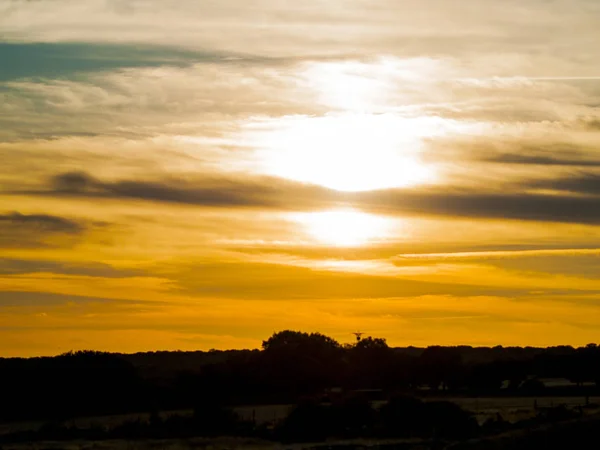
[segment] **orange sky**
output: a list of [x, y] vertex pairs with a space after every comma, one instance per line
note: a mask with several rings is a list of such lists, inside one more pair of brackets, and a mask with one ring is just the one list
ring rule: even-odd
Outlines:
[[15, 1], [0, 4], [0, 356], [50, 355], [71, 350], [92, 349], [127, 352], [164, 349], [256, 348], [272, 332], [288, 328], [322, 332], [347, 343], [355, 330], [386, 338], [391, 345], [467, 344], [472, 345], [583, 345], [597, 340], [600, 314], [600, 67], [598, 57], [600, 6], [596, 1], [406, 0], [285, 1], [269, 0], [165, 3], [157, 0], [106, 2], [101, 0], [37, 2]]

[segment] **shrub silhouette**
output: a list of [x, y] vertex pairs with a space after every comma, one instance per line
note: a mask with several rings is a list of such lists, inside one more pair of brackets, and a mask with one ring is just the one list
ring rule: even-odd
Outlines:
[[530, 394], [542, 394], [545, 389], [545, 385], [540, 380], [536, 379], [530, 379], [523, 382], [520, 388], [523, 392]]
[[367, 436], [371, 434], [377, 419], [376, 412], [372, 407], [368, 398], [362, 395], [350, 395], [333, 404], [330, 408], [331, 426], [331, 433], [337, 435], [346, 437]]
[[233, 411], [214, 402], [207, 402], [197, 405], [194, 409], [193, 418], [196, 431], [202, 435], [216, 435], [235, 434], [241, 422], [239, 417]]
[[446, 401], [438, 401], [425, 403], [424, 420], [425, 425], [429, 428], [429, 435], [441, 438], [457, 438], [461, 439], [470, 437], [477, 433], [478, 425], [476, 421], [472, 415], [454, 403]]
[[379, 412], [383, 434], [396, 437], [402, 437], [421, 436], [425, 434], [426, 428], [424, 423], [425, 413], [425, 404], [420, 400], [416, 398], [407, 396], [395, 396], [387, 403], [380, 408]]
[[472, 436], [478, 431], [478, 425], [475, 419], [467, 412], [454, 403], [442, 401], [430, 402], [424, 402], [416, 398], [404, 396], [393, 397], [387, 404], [381, 407], [379, 413], [382, 434], [395, 437], [429, 437], [452, 438], [463, 438]]
[[321, 441], [328, 437], [331, 431], [331, 424], [330, 409], [313, 401], [306, 401], [294, 407], [290, 413], [277, 428], [275, 434], [276, 438], [283, 442], [314, 442]]
[[565, 421], [570, 419], [577, 418], [579, 414], [572, 410], [570, 410], [563, 404], [551, 408], [543, 409], [538, 413], [537, 418], [544, 421], [553, 422]]

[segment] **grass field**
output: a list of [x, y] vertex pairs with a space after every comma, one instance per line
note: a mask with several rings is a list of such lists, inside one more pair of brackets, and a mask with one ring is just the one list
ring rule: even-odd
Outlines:
[[[585, 405], [586, 401], [585, 397], [506, 397], [484, 398], [463, 397], [451, 398], [436, 398], [430, 397], [426, 401], [444, 400], [453, 402], [474, 414], [480, 424], [489, 418], [493, 418], [500, 414], [504, 420], [515, 422], [533, 417], [536, 413], [536, 408], [544, 408], [561, 405], [565, 405], [572, 408]], [[293, 405], [257, 405], [255, 406], [242, 406], [234, 408], [235, 412], [242, 418], [246, 420], [255, 420], [257, 424], [263, 424], [276, 422], [286, 417]], [[132, 414], [80, 418], [67, 421], [67, 425], [74, 425], [81, 428], [86, 428], [92, 426], [113, 427], [128, 421], [135, 420], [146, 421], [150, 418], [148, 413]], [[18, 423], [0, 424], [0, 435], [12, 432], [38, 429], [45, 422], [24, 422]], [[179, 410], [161, 412], [162, 417], [167, 417], [171, 415], [192, 415], [192, 410]], [[590, 397], [588, 401], [592, 404], [600, 404], [600, 397]], [[375, 402], [374, 407], [380, 406], [383, 402]], [[589, 413], [598, 411], [589, 409]]]
[[130, 441], [122, 440], [90, 441], [80, 441], [58, 442], [46, 441], [31, 443], [10, 444], [3, 446], [3, 450], [117, 450], [236, 450], [275, 450], [282, 447], [269, 442], [250, 439], [236, 438], [194, 438], [189, 439], [145, 440]]
[[[504, 420], [515, 422], [532, 417], [536, 414], [536, 408], [545, 408], [562, 405], [573, 408], [586, 405], [586, 399], [582, 397], [500, 397], [484, 398], [458, 397], [456, 398], [429, 398], [425, 401], [435, 401], [439, 400], [450, 401], [473, 413], [479, 422], [482, 423], [489, 418], [493, 418], [500, 414]], [[236, 412], [244, 419], [250, 420], [254, 417], [257, 423], [266, 423], [281, 420], [289, 413], [292, 405], [267, 405], [263, 406], [245, 406], [236, 408]], [[600, 404], [600, 397], [589, 397], [589, 403]], [[374, 406], [379, 406], [384, 402], [375, 402]]]

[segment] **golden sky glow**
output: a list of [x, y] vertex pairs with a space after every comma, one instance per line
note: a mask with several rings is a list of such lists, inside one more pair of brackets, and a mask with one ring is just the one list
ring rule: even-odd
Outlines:
[[520, 1], [366, 0], [288, 2], [276, 0], [197, 2], [67, 0], [0, 0], [0, 356], [53, 354], [80, 349], [127, 351], [170, 349], [253, 348], [274, 331], [290, 328], [327, 333], [345, 343], [355, 329], [386, 338], [393, 345], [467, 344], [472, 345], [582, 345], [596, 340], [600, 317], [600, 67], [598, 57], [600, 3], [595, 0]]
[[292, 217], [307, 228], [308, 233], [315, 239], [326, 245], [345, 247], [351, 247], [365, 245], [376, 239], [384, 239], [390, 235], [391, 229], [390, 220], [380, 216], [342, 209], [336, 210], [294, 214]]

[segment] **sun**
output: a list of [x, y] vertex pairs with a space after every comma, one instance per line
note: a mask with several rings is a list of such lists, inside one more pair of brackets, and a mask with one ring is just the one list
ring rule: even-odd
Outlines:
[[318, 185], [341, 191], [364, 191], [417, 185], [434, 179], [435, 175], [433, 169], [422, 162], [420, 155], [422, 143], [418, 133], [428, 126], [422, 119], [399, 119], [393, 115], [381, 115], [349, 113], [314, 117], [291, 117], [279, 119], [276, 123], [263, 124], [264, 129], [255, 129], [257, 145], [260, 149], [261, 171], [276, 176]]
[[293, 115], [262, 119], [252, 118], [247, 124], [242, 141], [257, 150], [258, 172], [321, 186], [340, 191], [362, 191], [413, 186], [438, 180], [434, 166], [425, 162], [422, 157], [426, 140], [446, 134], [446, 122], [439, 117], [415, 115], [401, 106], [411, 105], [409, 96], [403, 99], [401, 85], [407, 76], [418, 77], [418, 72], [424, 70], [420, 64], [384, 59], [368, 62], [354, 61], [313, 63], [302, 66], [297, 75], [302, 82], [297, 86], [309, 87], [303, 93], [305, 100], [315, 107], [316, 115]]
[[323, 244], [339, 247], [357, 247], [375, 241], [384, 239], [389, 236], [392, 230], [392, 219], [362, 212], [349, 208], [336, 210], [305, 213], [296, 213], [291, 215], [292, 219], [301, 225], [310, 236]]

